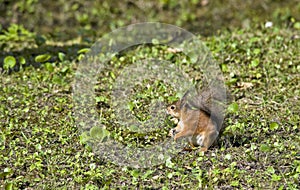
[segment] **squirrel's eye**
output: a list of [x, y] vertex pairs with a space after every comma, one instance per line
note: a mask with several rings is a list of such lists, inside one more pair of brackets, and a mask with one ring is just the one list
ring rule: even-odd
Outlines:
[[174, 110], [175, 108], [175, 106], [173, 104], [170, 108], [172, 109], [170, 110]]

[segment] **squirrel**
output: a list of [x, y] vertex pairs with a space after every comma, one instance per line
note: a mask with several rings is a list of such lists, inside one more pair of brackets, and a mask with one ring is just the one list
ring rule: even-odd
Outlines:
[[200, 151], [206, 152], [211, 145], [212, 145], [217, 138], [219, 134], [222, 127], [224, 104], [219, 103], [225, 102], [226, 97], [224, 96], [223, 92], [216, 88], [206, 88], [200, 93], [196, 93], [189, 98], [187, 97], [193, 93], [189, 91], [179, 100], [167, 106], [167, 113], [179, 120], [176, 127], [170, 130], [169, 136], [173, 137], [175, 141], [180, 138], [187, 137], [189, 143], [191, 147], [201, 147]]

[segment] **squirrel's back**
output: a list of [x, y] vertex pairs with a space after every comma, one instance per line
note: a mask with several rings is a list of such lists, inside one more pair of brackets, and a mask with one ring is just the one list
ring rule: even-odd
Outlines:
[[213, 121], [218, 125], [219, 131], [222, 127], [222, 123], [224, 119], [225, 115], [225, 110], [228, 99], [227, 97], [227, 93], [224, 89], [212, 86], [207, 86], [207, 87], [200, 89], [202, 90], [194, 91], [187, 91], [180, 101], [181, 105], [182, 106], [186, 107], [186, 109], [196, 110], [200, 110], [204, 112], [211, 117]]

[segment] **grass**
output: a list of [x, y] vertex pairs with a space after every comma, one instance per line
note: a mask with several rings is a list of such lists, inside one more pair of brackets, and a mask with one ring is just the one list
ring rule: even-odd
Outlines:
[[[51, 64], [53, 68], [45, 64], [38, 68], [30, 66], [23, 68], [20, 72], [3, 73], [1, 79], [1, 157], [1, 179], [2, 187], [22, 188], [29, 187], [36, 189], [53, 188], [71, 188], [122, 187], [127, 186], [149, 188], [215, 188], [219, 189], [228, 188], [270, 188], [297, 189], [299, 183], [300, 165], [299, 138], [299, 77], [300, 70], [299, 57], [299, 39], [291, 39], [295, 31], [280, 29], [256, 30], [237, 30], [232, 33], [225, 33], [219, 36], [203, 38], [222, 68], [228, 87], [238, 107], [229, 114], [225, 122], [226, 127], [217, 144], [203, 155], [195, 151], [190, 153], [186, 152], [179, 154], [167, 162], [152, 168], [138, 169], [127, 167], [121, 167], [101, 158], [93, 153], [80, 142], [79, 133], [73, 120], [72, 82], [77, 65], [72, 60], [56, 61]], [[117, 130], [115, 135], [123, 137], [125, 143], [135, 142], [135, 137]], [[154, 139], [166, 138], [168, 127], [158, 132]], [[153, 49], [146, 48], [145, 52], [151, 53]], [[110, 76], [105, 76], [101, 80], [109, 80]], [[128, 60], [133, 55], [129, 53]], [[107, 114], [107, 120], [112, 115]], [[108, 127], [113, 131], [113, 126]]]
[[[261, 21], [251, 28], [235, 28], [230, 31], [223, 31], [214, 36], [198, 37], [206, 44], [219, 64], [233, 100], [224, 123], [225, 130], [214, 146], [205, 154], [196, 151], [179, 153], [164, 163], [152, 167], [139, 169], [118, 165], [96, 154], [87, 143], [89, 134], [80, 136], [80, 132], [74, 119], [74, 101], [72, 95], [72, 85], [79, 62], [92, 44], [86, 41], [75, 46], [46, 37], [42, 43], [39, 36], [24, 29], [20, 29], [26, 38], [16, 38], [17, 34], [7, 37], [1, 45], [0, 62], [2, 70], [0, 82], [0, 189], [112, 189], [130, 187], [134, 189], [286, 189], [300, 189], [300, 108], [299, 104], [300, 90], [300, 45], [298, 21], [293, 21], [294, 25], [285, 27], [280, 24], [267, 29]], [[168, 52], [165, 46], [141, 46], [114, 57], [107, 71], [99, 74], [96, 90], [97, 111], [113, 138], [126, 145], [144, 147], [165, 139], [172, 123], [166, 120], [165, 126], [145, 135], [130, 132], [131, 128], [124, 127], [116, 122], [111, 100], [111, 88], [121, 68], [128, 67], [134, 59], [157, 57], [169, 60], [178, 65], [193, 78], [199, 78], [188, 58], [183, 64], [184, 54]], [[133, 89], [135, 93], [130, 99], [127, 107], [141, 120], [147, 120], [147, 108], [153, 100], [159, 99], [167, 104], [176, 99], [176, 90], [159, 80], [145, 80], [140, 84], [135, 85]], [[11, 55], [17, 60], [9, 63], [6, 68], [4, 58]]]

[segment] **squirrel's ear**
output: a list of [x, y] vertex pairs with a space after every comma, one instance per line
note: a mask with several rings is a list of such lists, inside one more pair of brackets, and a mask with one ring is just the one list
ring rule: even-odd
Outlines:
[[187, 90], [183, 96], [180, 100], [180, 107], [179, 105], [180, 109], [184, 106], [182, 105], [184, 105], [188, 102], [187, 98], [188, 100], [188, 96], [190, 92], [190, 90]]
[[181, 99], [181, 101], [185, 101], [190, 90], [187, 90], [187, 91], [183, 96]]

